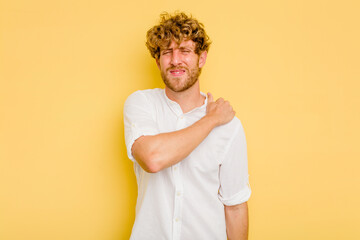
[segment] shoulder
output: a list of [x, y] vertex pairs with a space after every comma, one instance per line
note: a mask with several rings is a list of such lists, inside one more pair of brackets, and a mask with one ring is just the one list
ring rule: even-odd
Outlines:
[[230, 122], [226, 124], [219, 127], [219, 130], [223, 133], [229, 136], [230, 136], [230, 138], [236, 135], [244, 133], [244, 129], [242, 124], [240, 120], [240, 119], [235, 116]]
[[233, 159], [229, 157], [231, 154], [246, 153], [246, 142], [244, 130], [241, 122], [239, 118], [235, 117], [228, 123], [217, 127], [210, 133], [210, 140], [209, 142], [213, 144], [212, 147], [218, 155], [220, 164], [225, 162], [229, 162], [228, 158]]
[[153, 89], [139, 90], [129, 95], [125, 102], [125, 106], [132, 105], [142, 105], [153, 102], [160, 98], [161, 98], [162, 93], [162, 89], [158, 88]]
[[213, 131], [216, 137], [220, 142], [218, 143], [221, 145], [227, 146], [232, 143], [233, 143], [235, 139], [243, 139], [240, 141], [246, 141], [245, 138], [245, 132], [242, 124], [239, 118], [235, 117], [230, 121], [230, 122], [224, 125], [222, 125], [214, 129]]

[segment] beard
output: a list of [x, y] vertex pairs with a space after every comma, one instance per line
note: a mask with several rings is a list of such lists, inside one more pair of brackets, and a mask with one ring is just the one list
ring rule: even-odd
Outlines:
[[[191, 87], [196, 83], [201, 72], [201, 69], [197, 66], [193, 67], [195, 68], [190, 69], [183, 67], [171, 67], [167, 69], [165, 70], [167, 71], [161, 71], [161, 76], [165, 85], [171, 90], [175, 92], [181, 92], [185, 91]], [[172, 69], [181, 69], [185, 71], [186, 76], [174, 77], [169, 74], [167, 74], [170, 70], [174, 70]]]

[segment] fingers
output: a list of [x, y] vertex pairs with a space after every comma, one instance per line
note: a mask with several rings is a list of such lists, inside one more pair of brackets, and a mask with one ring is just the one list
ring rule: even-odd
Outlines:
[[218, 103], [223, 103], [225, 100], [222, 98], [220, 98], [215, 101]]
[[213, 102], [213, 96], [209, 91], [207, 94], [208, 98], [208, 102]]
[[[208, 102], [214, 102], [213, 97], [213, 96], [209, 91], [207, 94], [208, 98]], [[215, 101], [215, 102], [219, 103], [226, 102], [228, 102], [223, 99], [224, 98], [220, 98]]]
[[[232, 109], [232, 107], [229, 102], [230, 101], [225, 100], [225, 99], [221, 97], [219, 98], [215, 101], [216, 104], [220, 106], [224, 106], [224, 103], [226, 106], [230, 106]], [[207, 93], [208, 99], [208, 103], [213, 102], [214, 102], [213, 95], [209, 92]]]

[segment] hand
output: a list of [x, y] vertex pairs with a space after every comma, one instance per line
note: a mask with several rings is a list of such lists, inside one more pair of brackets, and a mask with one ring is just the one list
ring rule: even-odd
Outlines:
[[206, 116], [212, 117], [215, 119], [216, 125], [217, 126], [225, 124], [229, 122], [234, 118], [235, 114], [235, 112], [229, 102], [224, 100], [225, 99], [221, 98], [217, 99], [214, 103], [213, 97], [211, 93], [208, 93], [207, 113]]

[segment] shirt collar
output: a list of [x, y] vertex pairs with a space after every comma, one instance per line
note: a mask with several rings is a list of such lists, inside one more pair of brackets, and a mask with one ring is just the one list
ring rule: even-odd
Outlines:
[[188, 112], [184, 114], [179, 104], [176, 102], [168, 98], [165, 92], [165, 89], [163, 89], [162, 92], [166, 102], [170, 109], [178, 116], [188, 114], [195, 112], [202, 111], [206, 111], [206, 107], [207, 105], [208, 99], [206, 94], [200, 91], [200, 94], [205, 97], [204, 104], [200, 106], [195, 108]]

